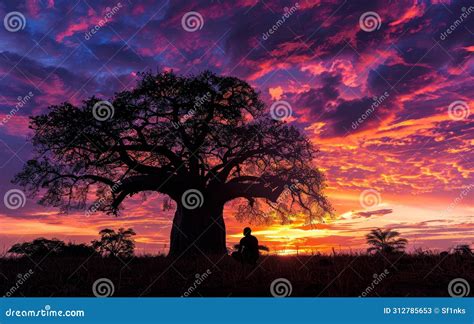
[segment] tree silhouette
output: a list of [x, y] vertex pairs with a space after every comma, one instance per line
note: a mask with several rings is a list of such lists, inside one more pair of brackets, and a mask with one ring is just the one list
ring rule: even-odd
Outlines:
[[79, 244], [67, 243], [63, 248], [61, 252], [61, 255], [69, 257], [89, 257], [95, 253], [95, 249], [92, 246], [84, 244], [83, 243]]
[[104, 229], [99, 232], [99, 234], [101, 237], [99, 240], [95, 240], [91, 242], [94, 249], [103, 256], [114, 256], [124, 258], [132, 256], [134, 251], [135, 245], [133, 238], [132, 237], [137, 234], [130, 228], [126, 230], [124, 228], [120, 228], [117, 232], [111, 229]]
[[60, 253], [63, 249], [65, 247], [65, 243], [63, 241], [53, 238], [52, 240], [40, 237], [30, 242], [26, 242], [14, 244], [7, 252], [10, 253], [32, 257], [42, 257], [46, 255], [56, 255]]
[[408, 241], [403, 238], [397, 238], [401, 233], [389, 229], [385, 230], [378, 228], [370, 231], [370, 233], [366, 235], [367, 243], [372, 246], [367, 250], [369, 253], [375, 251], [385, 253], [389, 253], [402, 252], [405, 248]]
[[41, 238], [37, 238], [30, 242], [26, 242], [14, 244], [7, 252], [22, 256], [37, 257], [51, 256], [74, 257], [90, 256], [95, 252], [93, 248], [85, 244], [64, 243], [64, 242], [55, 238], [51, 239]]
[[[134, 90], [117, 93], [108, 107], [94, 97], [84, 101], [80, 108], [68, 103], [52, 106], [48, 113], [31, 118], [30, 128], [35, 132], [32, 141], [37, 154], [14, 179], [14, 183], [24, 186], [31, 195], [41, 194], [40, 204], [60, 207], [65, 213], [72, 208], [85, 209], [89, 192], [95, 192], [99, 202], [93, 208], [117, 215], [125, 198], [141, 192], [157, 192], [168, 196], [176, 206], [171, 233], [170, 255], [180, 255], [185, 252], [206, 253], [226, 253], [223, 209], [227, 202], [237, 199], [240, 206], [240, 218], [262, 218], [272, 209], [272, 218], [279, 216], [284, 222], [290, 216], [306, 216], [312, 221], [331, 213], [331, 206], [322, 193], [324, 178], [314, 165], [317, 151], [298, 129], [282, 121], [272, 119], [256, 91], [244, 81], [233, 77], [221, 77], [207, 71], [196, 76], [182, 77], [169, 71], [157, 74], [143, 73]], [[109, 115], [101, 115], [106, 109]]]
[[455, 254], [465, 256], [473, 256], [473, 254], [472, 250], [468, 244], [458, 244], [454, 249]]

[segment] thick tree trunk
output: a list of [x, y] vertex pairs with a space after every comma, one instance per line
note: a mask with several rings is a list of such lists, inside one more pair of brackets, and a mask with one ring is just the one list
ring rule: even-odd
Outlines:
[[183, 255], [191, 255], [196, 256], [222, 254], [227, 253], [226, 244], [226, 234], [223, 216], [223, 205], [217, 204], [212, 204], [208, 202], [200, 208], [191, 210], [186, 209], [179, 201], [173, 222], [173, 226], [171, 231], [170, 248], [169, 255], [173, 257], [179, 257]]

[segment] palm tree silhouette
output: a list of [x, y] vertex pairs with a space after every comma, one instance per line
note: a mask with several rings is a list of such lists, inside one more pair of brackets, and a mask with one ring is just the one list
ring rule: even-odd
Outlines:
[[366, 235], [367, 244], [372, 246], [366, 250], [369, 252], [377, 251], [376, 252], [389, 253], [402, 252], [405, 248], [408, 241], [403, 238], [396, 238], [400, 236], [399, 232], [389, 229], [385, 230], [379, 228], [373, 229], [370, 233]]

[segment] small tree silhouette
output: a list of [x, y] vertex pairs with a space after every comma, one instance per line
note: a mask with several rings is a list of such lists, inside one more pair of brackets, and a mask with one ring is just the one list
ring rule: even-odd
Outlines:
[[376, 252], [389, 253], [403, 252], [406, 247], [408, 241], [403, 238], [397, 238], [401, 234], [398, 232], [390, 229], [384, 230], [379, 228], [373, 229], [370, 233], [366, 235], [367, 243], [372, 246], [366, 250], [370, 253], [376, 251]]
[[132, 237], [137, 234], [130, 228], [125, 230], [124, 228], [120, 228], [117, 233], [112, 229], [104, 229], [99, 232], [100, 237], [101, 236], [100, 240], [94, 240], [91, 242], [94, 249], [103, 256], [114, 256], [124, 258], [131, 257], [134, 252], [135, 245], [134, 241]]

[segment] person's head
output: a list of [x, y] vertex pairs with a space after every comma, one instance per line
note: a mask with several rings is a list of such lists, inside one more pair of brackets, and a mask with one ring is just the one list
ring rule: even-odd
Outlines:
[[249, 227], [245, 227], [247, 228], [244, 228], [243, 232], [244, 236], [247, 236], [251, 234], [251, 228]]

